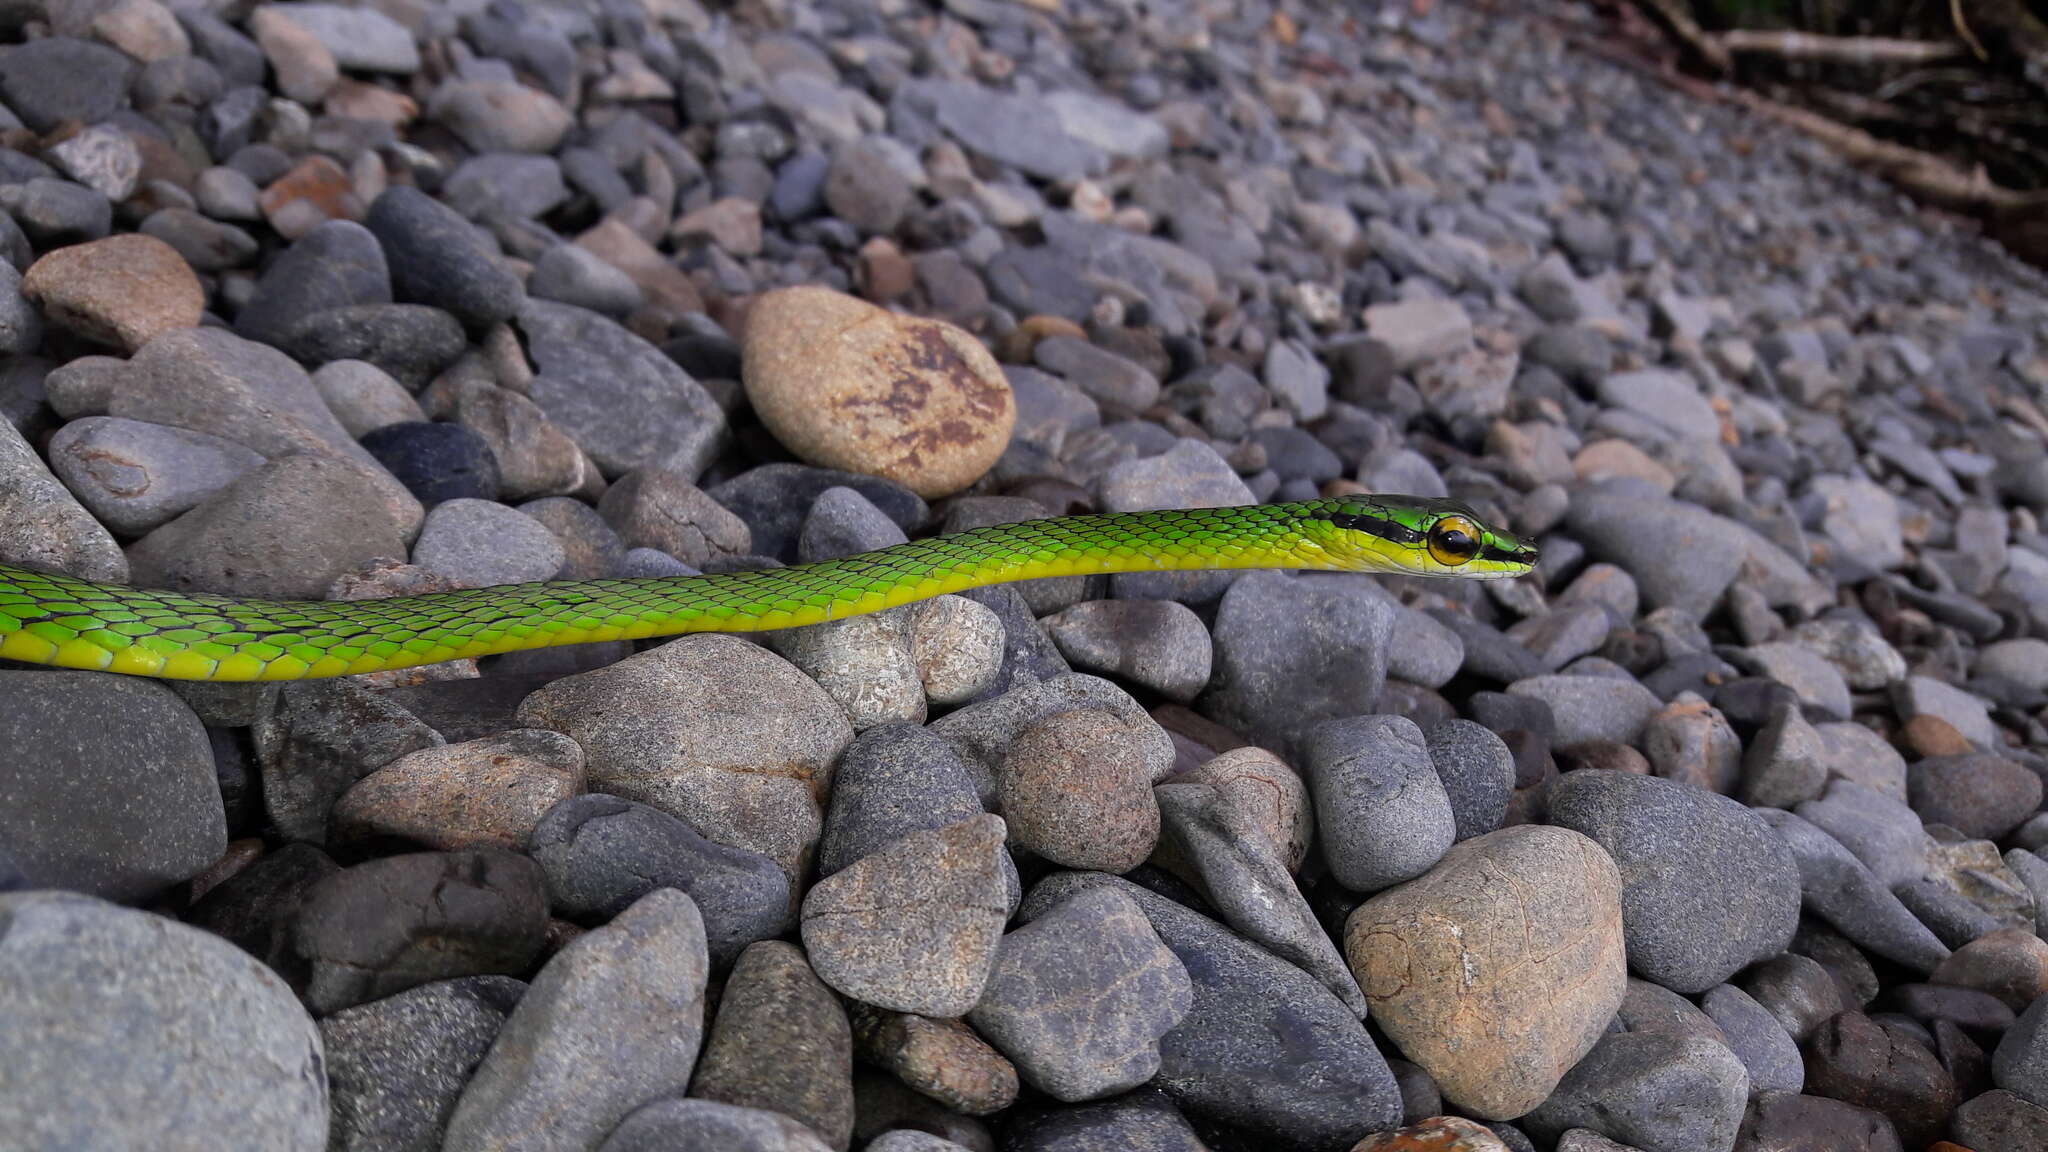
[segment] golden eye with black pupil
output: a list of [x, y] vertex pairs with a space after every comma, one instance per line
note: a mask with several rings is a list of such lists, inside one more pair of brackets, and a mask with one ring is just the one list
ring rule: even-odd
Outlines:
[[1464, 517], [1452, 515], [1440, 518], [1428, 531], [1426, 545], [1430, 555], [1438, 563], [1447, 567], [1457, 567], [1470, 561], [1480, 550], [1480, 532], [1476, 525]]

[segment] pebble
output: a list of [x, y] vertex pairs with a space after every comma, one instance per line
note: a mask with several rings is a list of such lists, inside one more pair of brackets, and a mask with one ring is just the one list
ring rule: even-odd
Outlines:
[[[1107, 887], [1136, 901], [1160, 940], [1178, 957], [1193, 987], [1192, 1003], [1179, 1025], [1161, 1037], [1158, 1084], [1178, 1107], [1203, 1117], [1295, 1145], [1344, 1147], [1370, 1133], [1397, 1126], [1402, 1113], [1400, 1091], [1386, 1062], [1350, 1008], [1306, 972], [1258, 948], [1202, 914], [1127, 881], [1098, 873], [1055, 873], [1034, 887], [1020, 915], [1025, 921], [1085, 890]], [[1314, 1078], [1298, 1076], [1293, 1070], [1308, 1065], [1319, 1070]]]
[[459, 497], [435, 505], [428, 515], [412, 551], [413, 562], [460, 588], [478, 588], [551, 579], [567, 559], [562, 545], [545, 526], [515, 510], [489, 500]]
[[785, 942], [768, 940], [749, 945], [730, 972], [689, 1088], [694, 1099], [782, 1114], [804, 1125], [829, 1148], [847, 1149], [855, 1119], [852, 1081], [853, 1039], [847, 1016], [834, 994], [814, 975], [801, 950]]
[[248, 448], [206, 433], [115, 417], [90, 416], [69, 423], [51, 438], [48, 449], [51, 469], [102, 523], [128, 536], [141, 535], [198, 505], [262, 464], [264, 458]]
[[437, 1147], [461, 1092], [527, 985], [508, 976], [479, 976], [431, 983], [329, 1015], [319, 1022], [333, 1110], [328, 1146], [353, 1152], [392, 1147]]
[[1700, 1006], [1720, 1029], [1730, 1050], [1736, 1054], [1748, 1072], [1750, 1095], [1766, 1092], [1799, 1092], [1805, 1083], [1802, 1056], [1795, 1042], [1777, 1019], [1740, 988], [1725, 983], [1705, 992]]
[[2004, 1034], [1992, 1055], [1992, 1075], [1997, 1086], [2041, 1107], [2048, 1107], [2048, 998], [2037, 997]]
[[821, 289], [794, 287], [763, 297], [751, 309], [743, 374], [748, 396], [765, 425], [793, 452], [814, 464], [887, 477], [926, 497], [951, 494], [980, 477], [1002, 451], [1015, 420], [1014, 400], [997, 364], [980, 344], [944, 322], [896, 317], [862, 301]]
[[515, 316], [524, 298], [518, 279], [497, 261], [472, 225], [459, 214], [415, 188], [401, 186], [389, 189], [371, 204], [364, 222], [383, 250], [390, 273], [394, 300], [430, 304], [451, 313], [471, 331], [482, 332]]
[[1856, 1149], [1871, 1152], [1901, 1152], [1901, 1143], [1890, 1121], [1880, 1113], [1824, 1097], [1765, 1091], [1758, 1095], [1743, 1123], [1737, 1146], [1744, 1148], [1810, 1148], [1817, 1152], [1851, 1152]]
[[1805, 1045], [1807, 1085], [1813, 1093], [1871, 1109], [1891, 1118], [1903, 1144], [1919, 1148], [1943, 1135], [1946, 1119], [1958, 1103], [1954, 1084], [1931, 1050], [1881, 1027], [1870, 1018], [1852, 1010], [1823, 1023]]
[[2024, 1152], [2048, 1139], [2048, 1110], [2006, 1091], [1995, 1089], [1963, 1102], [1952, 1117], [1952, 1135], [1977, 1152]]
[[1743, 1065], [1728, 1048], [1711, 1040], [1656, 1031], [1634, 1031], [1606, 1036], [1564, 1078], [1550, 1096], [1523, 1121], [1537, 1138], [1553, 1138], [1572, 1128], [1589, 1129], [1644, 1152], [1694, 1152], [1702, 1149], [1733, 1150], [1749, 1094], [1749, 1078]]
[[616, 319], [626, 317], [640, 308], [646, 299], [642, 290], [629, 275], [581, 245], [564, 243], [552, 246], [539, 256], [525, 289], [534, 297], [600, 313]]
[[258, 960], [206, 932], [74, 892], [0, 892], [0, 981], [10, 992], [0, 1004], [0, 1025], [10, 1037], [35, 1039], [14, 1049], [0, 1094], [0, 1127], [27, 1146], [39, 1148], [112, 1144], [135, 1147], [236, 1145], [317, 1149], [327, 1137], [329, 1101], [320, 1034], [283, 980]]
[[[495, 502], [501, 491], [500, 466], [491, 446], [475, 431], [459, 424], [426, 422], [417, 419], [383, 425], [363, 435], [360, 442], [373, 458], [402, 483], [423, 505], [432, 506], [459, 500]], [[366, 368], [388, 379], [381, 369], [365, 364]]]
[[632, 471], [607, 489], [597, 509], [628, 548], [645, 547], [662, 550], [686, 564], [700, 568], [716, 560], [750, 554], [752, 541], [748, 524], [691, 483], [691, 469], [670, 464], [659, 464]]
[[658, 1100], [633, 1112], [597, 1147], [599, 1152], [651, 1152], [680, 1147], [728, 1148], [734, 1152], [821, 1152], [831, 1147], [798, 1121], [774, 1112], [702, 1100]]
[[86, 340], [132, 354], [160, 333], [199, 325], [206, 298], [196, 276], [176, 250], [153, 235], [131, 234], [89, 241], [48, 252], [28, 268], [21, 281], [21, 293], [40, 308], [46, 321]]
[[304, 995], [309, 1006], [323, 1014], [383, 997], [436, 980], [473, 975], [523, 973], [538, 955], [544, 941], [547, 907], [540, 868], [525, 856], [497, 849], [472, 849], [445, 853], [417, 853], [377, 858], [323, 877], [306, 888], [293, 931], [293, 947], [307, 974]]
[[998, 800], [1016, 846], [1066, 867], [1122, 874], [1149, 858], [1158, 839], [1159, 813], [1152, 791], [1153, 765], [1147, 761], [1147, 743], [1115, 712], [1086, 708], [1047, 715], [1022, 727], [1010, 741], [996, 774]]
[[585, 749], [589, 788], [648, 805], [684, 820], [709, 840], [761, 853], [776, 861], [793, 883], [807, 872], [822, 823], [821, 802], [835, 759], [854, 736], [836, 702], [784, 660], [736, 636], [688, 636], [602, 668], [557, 680], [528, 695], [515, 713], [518, 725], [563, 731]]
[[993, 799], [1007, 751], [1022, 731], [1052, 715], [1084, 709], [1099, 711], [1115, 716], [1126, 733], [1119, 739], [1131, 745], [1143, 763], [1147, 782], [1156, 782], [1172, 771], [1174, 756], [1172, 738], [1135, 700], [1107, 680], [1074, 672], [1019, 685], [995, 697], [982, 700], [941, 717], [930, 726], [933, 732], [951, 741], [960, 749], [984, 799]]
[[[1624, 996], [1626, 979], [1621, 876], [1604, 849], [1567, 828], [1509, 827], [1456, 844], [1424, 877], [1373, 897], [1351, 914], [1344, 931], [1344, 951], [1381, 1027], [1407, 1057], [1431, 1073], [1449, 1103], [1485, 1118], [1508, 1119], [1528, 1112], [1549, 1097], [1560, 1081], [1594, 1046]], [[1467, 948], [1467, 939], [1490, 942], [1484, 953]]]
[[0, 767], [0, 832], [13, 873], [28, 887], [68, 889], [113, 901], [141, 903], [194, 876], [217, 860], [228, 847], [225, 818], [206, 732], [190, 709], [160, 684], [81, 672], [0, 672], [0, 693], [10, 704], [0, 715], [0, 737], [13, 752]]
[[967, 1020], [993, 1045], [1013, 1060], [1026, 1081], [1056, 1099], [1071, 1102], [1117, 1094], [1150, 1081], [1160, 1070], [1159, 1038], [1181, 1022], [1192, 1006], [1193, 988], [1182, 962], [1159, 939], [1135, 901], [1112, 888], [1083, 890], [1040, 912], [1032, 921], [1003, 936], [987, 986]]
[[249, 339], [275, 344], [301, 318], [322, 310], [391, 302], [392, 298], [388, 263], [377, 238], [359, 223], [338, 220], [321, 224], [289, 244], [266, 269], [250, 299], [235, 317], [235, 332]]
[[1206, 628], [1194, 611], [1174, 601], [1100, 600], [1075, 605], [1046, 620], [1046, 629], [1071, 665], [1085, 671], [1119, 677], [1170, 699], [1188, 703], [1208, 684], [1212, 651]]
[[2004, 928], [1981, 937], [1955, 950], [1930, 976], [1932, 983], [1976, 989], [1996, 996], [2015, 1012], [2024, 1011], [2035, 999], [2048, 992], [2048, 943], [2024, 928]]
[[[1791, 852], [1767, 822], [1739, 803], [1698, 788], [1658, 778], [1611, 771], [1583, 770], [1568, 773], [1550, 790], [1550, 822], [1587, 836], [1608, 851], [1621, 875], [1623, 920], [1630, 967], [1644, 978], [1682, 994], [1696, 995], [1723, 983], [1745, 967], [1785, 950], [1798, 923], [1800, 896], [1799, 871]], [[1740, 876], [1737, 885], [1722, 882]]]
[[450, 1152], [556, 1147], [565, 1138], [593, 1148], [640, 1106], [683, 1093], [703, 1040], [707, 964], [702, 923], [690, 898], [670, 888], [649, 892], [604, 925], [581, 935], [550, 957], [512, 1011], [453, 1111], [442, 1147]]
[[722, 445], [728, 431], [724, 415], [705, 388], [646, 341], [598, 313], [549, 301], [528, 299], [516, 317], [536, 372], [529, 394], [552, 422], [570, 435], [607, 475], [619, 475], [650, 464], [663, 463], [699, 474]]
[[1323, 855], [1333, 877], [1353, 891], [1374, 892], [1424, 874], [1445, 854], [1455, 840], [1456, 824], [1449, 798], [1434, 768], [1421, 729], [1402, 716], [1369, 716], [1329, 722], [1310, 731], [1304, 748], [1305, 776], [1315, 801], [1316, 821], [1322, 830]]
[[1972, 838], [1999, 840], [2040, 808], [2043, 796], [2042, 777], [2010, 760], [1990, 753], [1970, 753], [1961, 755], [1928, 757], [1908, 767], [1908, 802], [1925, 824], [1945, 824]]
[[715, 970], [725, 970], [750, 943], [777, 935], [790, 919], [790, 889], [785, 873], [766, 855], [706, 840], [687, 824], [659, 810], [613, 796], [588, 793], [558, 802], [544, 813], [529, 835], [525, 847], [544, 872], [551, 912], [585, 924], [603, 924], [652, 891], [665, 888], [683, 891], [699, 909], [710, 963]]
[[[1184, 437], [1159, 454], [1114, 465], [1104, 473], [1099, 484], [1101, 509], [1111, 512], [1230, 506], [1254, 503], [1253, 494], [1212, 446]], [[1223, 571], [1118, 573], [1111, 578], [1112, 591], [1119, 599], [1158, 598], [1200, 603], [1216, 600], [1234, 581], [1239, 573]]]
[[1214, 642], [1213, 686], [1199, 701], [1202, 712], [1264, 746], [1288, 752], [1319, 722], [1375, 711], [1384, 684], [1391, 637], [1398, 613], [1392, 602], [1344, 579], [1291, 578], [1277, 573], [1253, 572], [1234, 582], [1221, 601], [1211, 631]]
[[1854, 782], [1840, 779], [1831, 782], [1822, 797], [1802, 803], [1794, 810], [1799, 817], [1821, 829], [1851, 851], [1888, 889], [1917, 880], [1927, 872], [1929, 864], [1928, 842], [1920, 817], [1903, 803]]
[[1555, 720], [1554, 744], [1561, 749], [1596, 741], [1632, 744], [1663, 705], [1653, 694], [1632, 679], [1565, 674], [1533, 677], [1509, 684], [1507, 694], [1530, 698], [1547, 704]]
[[820, 978], [845, 996], [882, 1007], [936, 1017], [960, 1017], [976, 1005], [987, 983], [1009, 908], [997, 859], [1002, 853], [1004, 825], [1000, 818], [984, 813], [940, 828], [912, 830], [813, 886], [802, 905], [802, 941]]
[[338, 360], [322, 365], [311, 374], [311, 381], [324, 403], [351, 437], [360, 440], [372, 432], [394, 425], [425, 421], [425, 416], [416, 400], [391, 376], [373, 364], [354, 360]]
[[1773, 809], [1757, 809], [1758, 814], [1772, 824], [1791, 849], [1800, 871], [1803, 906], [1864, 948], [1921, 972], [1931, 972], [1950, 952], [1848, 849], [1819, 829], [1792, 814]]
[[396, 836], [443, 851], [472, 847], [494, 847], [524, 851], [543, 815], [558, 803], [582, 792], [584, 771], [582, 749], [560, 733], [534, 729], [513, 729], [495, 736], [412, 752], [363, 777], [338, 799], [332, 812], [337, 840], [385, 835]]

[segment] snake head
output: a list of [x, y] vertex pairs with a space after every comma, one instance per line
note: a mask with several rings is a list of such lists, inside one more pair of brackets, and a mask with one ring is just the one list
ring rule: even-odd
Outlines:
[[1332, 527], [1325, 532], [1324, 549], [1357, 570], [1395, 572], [1413, 575], [1489, 579], [1513, 578], [1530, 572], [1538, 561], [1538, 549], [1504, 530], [1487, 525], [1472, 508], [1452, 500], [1386, 495], [1348, 497], [1322, 502], [1322, 516]]

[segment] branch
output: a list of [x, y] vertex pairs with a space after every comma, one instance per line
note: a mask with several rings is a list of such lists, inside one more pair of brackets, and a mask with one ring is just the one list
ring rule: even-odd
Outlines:
[[1783, 59], [1868, 66], [1916, 66], [1969, 57], [1968, 47], [1960, 42], [1935, 42], [1879, 37], [1833, 37], [1786, 30], [1737, 30], [1725, 32], [1714, 38], [1729, 55], [1768, 55]]
[[1636, 0], [1639, 5], [1649, 10], [1664, 23], [1670, 32], [1716, 73], [1725, 76], [1733, 70], [1733, 63], [1729, 53], [1717, 39], [1704, 31], [1693, 18], [1684, 0]]

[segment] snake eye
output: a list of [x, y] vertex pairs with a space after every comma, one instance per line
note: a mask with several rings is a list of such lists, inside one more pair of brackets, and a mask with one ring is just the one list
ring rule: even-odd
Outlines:
[[1457, 567], [1470, 561], [1480, 551], [1480, 530], [1469, 520], [1461, 516], [1451, 515], [1440, 518], [1429, 530], [1426, 543], [1430, 555], [1438, 563], [1447, 567]]

